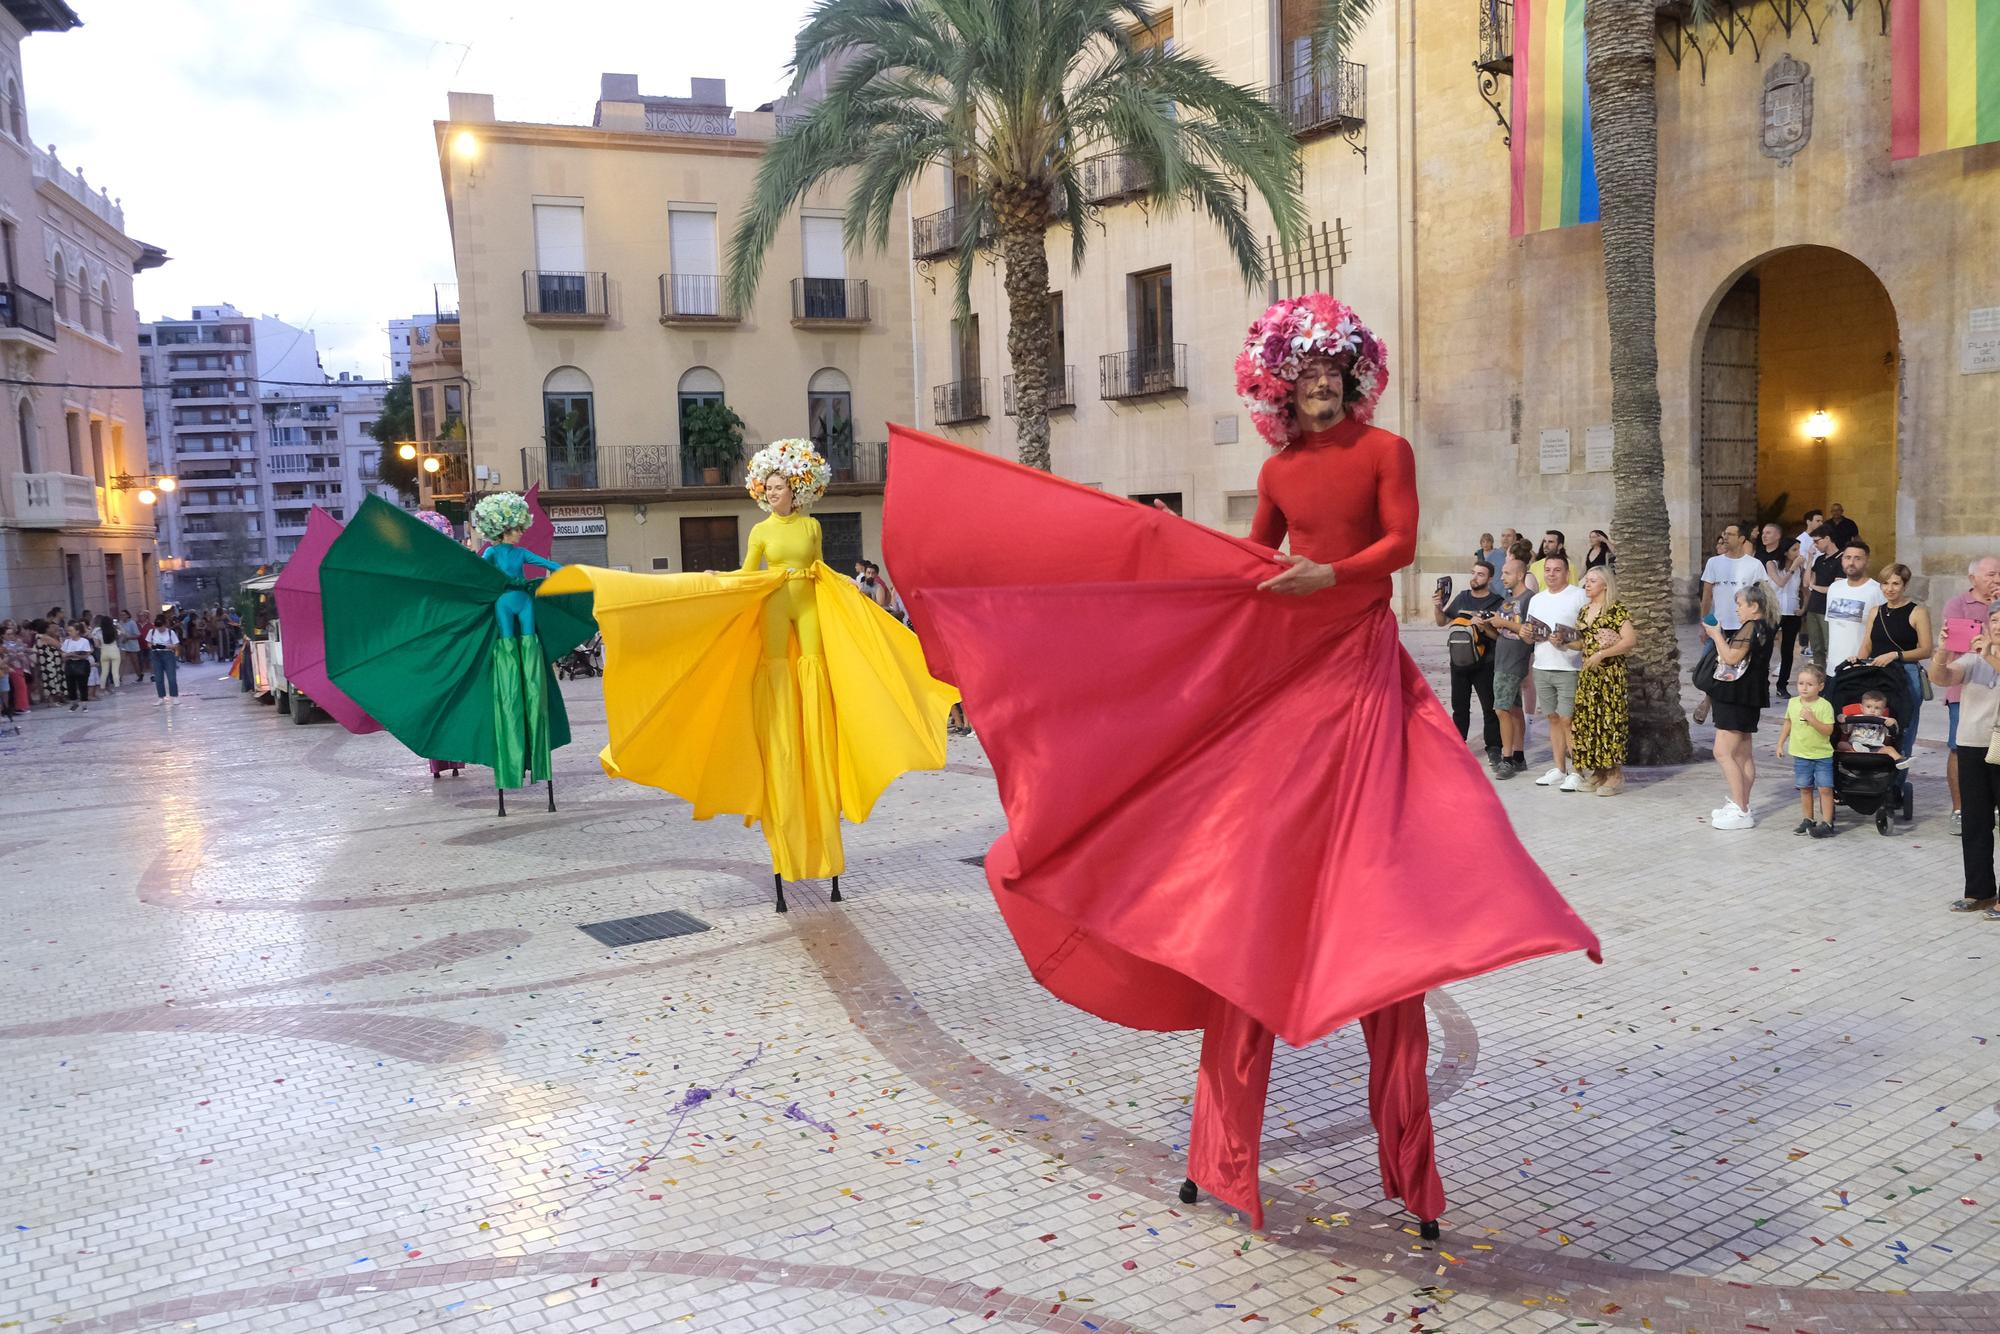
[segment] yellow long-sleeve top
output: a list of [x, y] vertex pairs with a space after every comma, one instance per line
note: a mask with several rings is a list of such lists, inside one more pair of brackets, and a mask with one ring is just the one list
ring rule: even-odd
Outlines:
[[809, 514], [796, 511], [789, 515], [772, 514], [753, 526], [749, 536], [748, 550], [742, 570], [753, 573], [768, 564], [771, 569], [785, 568], [798, 573], [810, 571], [813, 565], [822, 559], [822, 539], [820, 523]]

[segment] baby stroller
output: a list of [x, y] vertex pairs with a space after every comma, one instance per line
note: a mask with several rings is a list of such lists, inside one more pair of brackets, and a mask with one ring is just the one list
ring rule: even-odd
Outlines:
[[600, 635], [577, 647], [558, 661], [557, 667], [559, 679], [568, 680], [599, 676], [601, 672], [600, 660], [602, 640]]
[[1888, 713], [1899, 725], [1898, 749], [1907, 757], [1914, 742], [1908, 727], [1912, 704], [1904, 672], [1865, 664], [1848, 666], [1828, 680], [1824, 695], [1835, 710], [1834, 790], [1837, 803], [1864, 815], [1873, 815], [1878, 834], [1888, 834], [1892, 810], [1900, 803], [1902, 820], [1913, 819], [1913, 793], [1906, 776], [1890, 756], [1873, 751], [1883, 743], [1884, 731], [1878, 721], [1860, 713], [1863, 695], [1879, 690], [1888, 701]]

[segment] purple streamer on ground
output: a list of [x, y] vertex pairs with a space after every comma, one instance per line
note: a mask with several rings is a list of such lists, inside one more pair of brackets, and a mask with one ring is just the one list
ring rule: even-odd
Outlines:
[[784, 1114], [787, 1118], [800, 1121], [830, 1135], [835, 1133], [835, 1128], [829, 1123], [818, 1121], [802, 1110], [797, 1103], [793, 1102], [787, 1108]]

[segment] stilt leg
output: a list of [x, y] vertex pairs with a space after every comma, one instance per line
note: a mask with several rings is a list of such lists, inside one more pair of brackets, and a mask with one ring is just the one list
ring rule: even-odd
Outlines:
[[556, 809], [553, 787], [553, 780], [551, 776], [547, 781], [548, 805], [548, 810], [553, 813]]
[[504, 818], [507, 814], [505, 802], [505, 788], [496, 788], [496, 792], [498, 796], [498, 815]]
[[843, 902], [839, 884], [839, 877], [836, 875], [831, 878], [831, 893], [830, 898], [832, 902]]
[[1440, 1239], [1441, 1233], [1439, 1223], [1435, 1220], [1421, 1220], [1420, 1225], [1421, 1238], [1426, 1241], [1436, 1241]]
[[1198, 1189], [1192, 1179], [1185, 1179], [1178, 1190], [1178, 1197], [1182, 1203], [1192, 1205], [1198, 1201]]
[[781, 913], [788, 912], [788, 906], [785, 897], [783, 879], [781, 875], [774, 874], [774, 880], [776, 891], [776, 912]]

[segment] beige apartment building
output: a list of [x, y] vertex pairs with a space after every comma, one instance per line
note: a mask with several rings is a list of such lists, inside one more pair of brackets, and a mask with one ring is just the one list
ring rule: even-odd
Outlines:
[[[1158, 7], [1151, 38], [1206, 58], [1228, 80], [1264, 90], [1299, 138], [1313, 238], [1295, 251], [1267, 242], [1271, 282], [1248, 289], [1220, 231], [1187, 208], [1167, 212], [1143, 198], [1146, 182], [1131, 163], [1113, 154], [1096, 155], [1079, 172], [1092, 214], [1086, 262], [1073, 271], [1067, 230], [1053, 226], [1046, 238], [1057, 345], [1051, 408], [1053, 466], [1062, 476], [1140, 499], [1159, 498], [1199, 521], [1240, 534], [1249, 531], [1258, 470], [1269, 453], [1235, 393], [1233, 363], [1247, 326], [1273, 298], [1322, 289], [1351, 304], [1390, 346], [1391, 381], [1375, 420], [1388, 429], [1409, 433], [1411, 403], [1403, 396], [1402, 353], [1411, 342], [1406, 284], [1407, 189], [1400, 141], [1405, 84], [1396, 59], [1394, 4], [1368, 25], [1337, 75], [1316, 69], [1310, 38], [1317, 0], [1207, 0]], [[968, 188], [940, 167], [913, 190], [918, 342], [924, 426], [948, 438], [1010, 457], [1018, 450], [1006, 349], [1008, 314], [997, 257], [973, 273], [969, 316], [955, 315], [951, 253], [958, 236], [953, 193]], [[1252, 205], [1268, 235], [1268, 218], [1253, 194]]]
[[31, 140], [22, 69], [23, 40], [32, 33], [59, 33], [78, 26], [80, 19], [62, 0], [6, 0], [0, 16], [0, 278], [0, 366], [6, 380], [0, 451], [0, 618], [37, 616], [58, 605], [68, 614], [156, 604], [159, 594], [153, 512], [139, 499], [149, 484], [133, 293], [134, 274], [165, 262], [165, 253], [126, 235], [122, 205]]
[[531, 124], [499, 120], [491, 95], [452, 93], [449, 119], [434, 125], [457, 273], [457, 320], [438, 320], [431, 345], [412, 353], [413, 389], [434, 391], [431, 420], [443, 426], [456, 396], [465, 438], [438, 447], [449, 455], [461, 449], [470, 495], [538, 484], [558, 526], [558, 558], [647, 572], [734, 568], [759, 513], [741, 488], [742, 465], [711, 471], [682, 449], [681, 414], [694, 403], [723, 402], [745, 422], [745, 456], [775, 438], [810, 435], [831, 461], [835, 480], [818, 507], [830, 563], [844, 570], [859, 554], [878, 554], [887, 421], [915, 418], [910, 259], [906, 251], [849, 253], [841, 242], [843, 191], [816, 192], [779, 232], [751, 307], [731, 310], [721, 294], [722, 252], [765, 149], [794, 107], [788, 100], [754, 112], [731, 108], [722, 80], [695, 79], [689, 98], [642, 95], [633, 76], [605, 74], [592, 125]]

